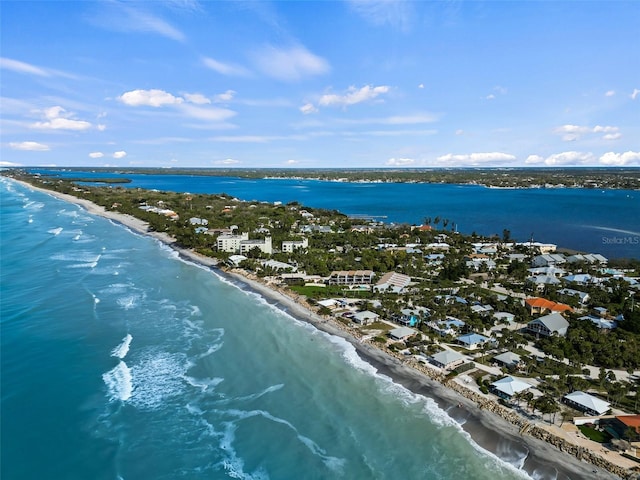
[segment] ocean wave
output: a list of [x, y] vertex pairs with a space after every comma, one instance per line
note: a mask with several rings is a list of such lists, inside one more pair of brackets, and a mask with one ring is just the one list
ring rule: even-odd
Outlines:
[[133, 338], [131, 334], [127, 334], [119, 345], [112, 350], [111, 356], [119, 358], [123, 360], [129, 351], [131, 342]]
[[59, 235], [63, 230], [63, 227], [58, 227], [56, 228], [50, 229], [46, 232], [55, 236]]
[[185, 391], [185, 375], [187, 367], [186, 356], [181, 353], [155, 352], [147, 352], [140, 361], [132, 365], [131, 372], [134, 389], [130, 400], [131, 404], [138, 408], [152, 410], [160, 408], [166, 400], [179, 396]]
[[108, 389], [108, 397], [113, 401], [126, 401], [131, 398], [133, 390], [132, 376], [131, 371], [124, 361], [120, 361], [113, 369], [103, 374], [102, 378]]

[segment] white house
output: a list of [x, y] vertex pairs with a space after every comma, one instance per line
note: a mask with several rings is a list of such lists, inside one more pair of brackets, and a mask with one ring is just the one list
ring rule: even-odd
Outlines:
[[593, 416], [599, 416], [604, 414], [611, 408], [609, 403], [591, 395], [580, 391], [575, 391], [564, 396], [563, 399], [564, 403], [576, 409]]
[[491, 388], [492, 392], [501, 397], [509, 399], [515, 395], [532, 387], [532, 385], [515, 377], [509, 376], [492, 383]]
[[407, 327], [399, 327], [390, 331], [389, 334], [390, 337], [395, 340], [403, 340], [414, 335], [418, 333], [418, 331], [414, 329]]
[[362, 311], [356, 313], [352, 316], [352, 320], [357, 323], [363, 325], [368, 325], [376, 321], [380, 316], [374, 312], [368, 311]]
[[411, 283], [411, 277], [397, 272], [388, 272], [383, 275], [373, 288], [377, 291], [388, 291], [396, 293], [399, 293]]
[[461, 336], [456, 339], [458, 343], [462, 345], [469, 350], [473, 350], [481, 346], [490, 339], [480, 334], [473, 333], [469, 333]]
[[531, 263], [533, 267], [547, 267], [560, 265], [565, 263], [566, 261], [564, 256], [560, 254], [555, 254], [547, 253], [549, 254], [544, 254], [534, 257]]

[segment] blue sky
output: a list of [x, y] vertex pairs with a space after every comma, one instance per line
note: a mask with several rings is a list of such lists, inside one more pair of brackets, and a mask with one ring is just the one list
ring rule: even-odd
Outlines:
[[172, 1], [0, 2], [1, 36], [0, 40], [1, 134], [0, 165], [211, 167], [403, 167], [640, 165], [640, 2], [608, 1], [438, 1], [306, 1], [266, 2], [176, 0]]

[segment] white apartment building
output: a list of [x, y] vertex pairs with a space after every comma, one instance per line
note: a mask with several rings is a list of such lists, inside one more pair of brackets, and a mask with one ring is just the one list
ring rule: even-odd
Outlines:
[[282, 252], [287, 253], [291, 253], [295, 250], [300, 249], [304, 249], [308, 248], [308, 238], [303, 238], [302, 240], [298, 240], [282, 241]]
[[248, 241], [248, 233], [243, 233], [239, 234], [222, 234], [218, 236], [217, 241], [217, 250], [232, 253], [236, 253], [240, 251], [240, 245], [242, 241]]

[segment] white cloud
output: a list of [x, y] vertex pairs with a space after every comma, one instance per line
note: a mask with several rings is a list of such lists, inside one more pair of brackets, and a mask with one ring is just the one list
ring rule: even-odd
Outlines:
[[76, 79], [76, 76], [62, 71], [41, 67], [17, 60], [11, 59], [4, 57], [0, 57], [0, 69], [4, 69], [13, 71], [19, 73], [44, 77], [58, 76], [72, 79]]
[[631, 99], [634, 100], [640, 96], [640, 89], [637, 89], [635, 87], [631, 95], [630, 96]]
[[318, 109], [311, 103], [307, 103], [299, 108], [300, 111], [305, 115], [318, 112]]
[[544, 160], [545, 165], [552, 166], [564, 166], [587, 165], [593, 161], [594, 157], [592, 153], [586, 152], [569, 151], [551, 155]]
[[0, 161], [0, 167], [17, 167], [22, 165], [17, 163], [5, 161]]
[[104, 153], [100, 152], [91, 152], [90, 154], [89, 152], [89, 157], [93, 159], [101, 158], [104, 157]]
[[371, 100], [390, 91], [390, 87], [384, 85], [374, 87], [370, 85], [366, 85], [359, 89], [353, 86], [349, 87], [346, 93], [342, 95], [334, 94], [326, 94], [321, 96], [318, 103], [322, 106], [348, 106]]
[[525, 161], [525, 164], [539, 164], [543, 163], [545, 159], [542, 157], [538, 155], [529, 155]]
[[390, 158], [385, 164], [385, 165], [390, 166], [407, 166], [415, 164], [415, 159], [407, 158]]
[[105, 7], [98, 13], [89, 18], [89, 21], [95, 25], [110, 30], [124, 32], [137, 32], [157, 34], [175, 41], [183, 42], [187, 39], [182, 32], [163, 19], [138, 6], [134, 7], [124, 2], [117, 2], [105, 2], [101, 5]]
[[212, 70], [223, 75], [230, 76], [246, 76], [250, 75], [250, 71], [241, 66], [233, 64], [225, 63], [219, 61], [209, 57], [203, 57], [202, 60], [203, 65]]
[[610, 97], [615, 96], [616, 92], [614, 90], [610, 90], [605, 93], [605, 94], [606, 97]]
[[190, 117], [201, 120], [208, 121], [220, 122], [236, 115], [234, 111], [227, 109], [215, 107], [202, 107], [186, 104], [182, 104], [179, 108], [181, 112]]
[[599, 159], [599, 163], [603, 165], [614, 166], [640, 165], [640, 152], [627, 151], [621, 154], [612, 152], [608, 152], [602, 155]]
[[20, 61], [2, 57], [0, 57], [0, 68], [3, 69], [11, 70], [15, 72], [29, 74], [38, 76], [47, 77], [52, 75], [45, 69]]
[[229, 158], [222, 160], [214, 162], [214, 163], [218, 164], [227, 165], [232, 165], [240, 163], [240, 161], [235, 159]]
[[622, 134], [620, 133], [609, 133], [611, 134], [607, 134], [602, 137], [605, 140], [616, 140], [622, 137]]
[[221, 103], [230, 102], [234, 97], [236, 93], [234, 90], [227, 90], [226, 92], [219, 94], [214, 97], [214, 101], [217, 103]]
[[285, 162], [287, 165], [291, 165], [298, 164], [299, 162], [298, 160], [290, 159]]
[[184, 93], [183, 96], [185, 100], [191, 103], [198, 104], [198, 105], [209, 104], [211, 103], [211, 100], [205, 96], [201, 94], [197, 93], [192, 94], [188, 93]]
[[424, 89], [424, 84], [422, 83], [418, 85], [419, 90], [420, 89]]
[[66, 111], [62, 106], [54, 106], [43, 111], [43, 115], [46, 119], [46, 121], [36, 122], [30, 125], [30, 128], [46, 130], [67, 130], [80, 131], [89, 129], [92, 127], [92, 123], [86, 121], [73, 119], [73, 114]]
[[480, 152], [482, 153], [460, 154], [448, 154], [440, 156], [436, 159], [440, 163], [445, 163], [449, 165], [470, 165], [493, 164], [501, 164], [514, 161], [516, 157], [510, 154], [499, 152]]
[[330, 71], [330, 65], [326, 60], [310, 52], [302, 46], [295, 46], [287, 48], [278, 48], [271, 46], [267, 46], [256, 52], [254, 56], [254, 60], [258, 68], [263, 74], [281, 81], [296, 81], [306, 77], [324, 74]]
[[123, 103], [130, 106], [146, 106], [159, 107], [167, 105], [175, 105], [183, 103], [184, 99], [180, 97], [177, 97], [165, 91], [159, 89], [143, 90], [139, 89], [126, 92], [117, 98]]
[[465, 131], [461, 129], [459, 129], [455, 131], [455, 135], [460, 136], [464, 135], [465, 133]]
[[494, 100], [496, 98], [494, 94], [490, 94], [486, 96], [485, 99], [490, 100]]
[[125, 151], [117, 151], [112, 154], [113, 159], [114, 158], [117, 159], [121, 159], [127, 156], [127, 152]]
[[554, 133], [562, 135], [562, 139], [565, 141], [575, 141], [587, 134], [596, 134], [603, 133], [607, 134], [601, 138], [608, 140], [619, 138], [622, 135], [618, 133], [619, 128], [614, 126], [602, 126], [598, 125], [594, 127], [573, 125], [568, 124], [554, 128]]
[[30, 151], [49, 151], [50, 147], [44, 144], [32, 141], [26, 141], [22, 142], [10, 142], [9, 147], [15, 150]]

